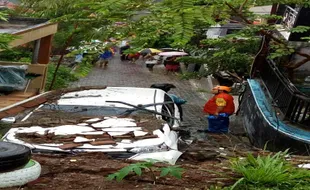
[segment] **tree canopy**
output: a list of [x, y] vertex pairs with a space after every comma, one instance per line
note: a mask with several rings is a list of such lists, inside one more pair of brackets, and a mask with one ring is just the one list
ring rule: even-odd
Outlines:
[[[15, 14], [37, 17], [42, 17], [52, 19], [52, 21], [59, 22], [59, 31], [55, 37], [54, 46], [59, 47], [63, 46], [69, 36], [74, 32], [75, 36], [71, 45], [79, 46], [80, 41], [94, 39], [105, 40], [111, 37], [118, 39], [131, 39], [131, 44], [136, 47], [140, 48], [147, 47], [171, 47], [184, 48], [190, 45], [196, 49], [200, 49], [204, 50], [204, 56], [197, 57], [192, 57], [192, 60], [196, 59], [196, 62], [203, 62], [203, 59], [212, 68], [229, 68], [235, 70], [245, 68], [245, 64], [249, 65], [255, 54], [253, 52], [254, 48], [246, 48], [256, 43], [254, 36], [263, 31], [272, 31], [276, 27], [272, 24], [252, 25], [253, 21], [257, 18], [248, 8], [259, 5], [284, 4], [298, 4], [304, 6], [310, 6], [310, 2], [302, 0], [188, 0], [164, 0], [160, 1], [146, 0], [73, 0], [21, 0], [21, 6], [17, 9]], [[216, 40], [204, 40], [206, 37], [205, 33], [208, 28], [213, 25], [226, 23], [232, 21], [241, 23], [245, 26], [238, 34], [230, 35], [225, 38]], [[277, 57], [289, 54], [295, 51], [280, 39], [278, 39], [273, 47], [278, 50], [273, 52], [273, 57]], [[310, 29], [305, 27], [303, 28], [296, 28], [294, 32], [300, 32]], [[208, 48], [211, 44], [218, 51], [208, 51]], [[231, 39], [241, 38], [249, 39], [245, 41], [235, 41]], [[260, 16], [267, 18], [280, 19], [272, 14], [271, 16]]]

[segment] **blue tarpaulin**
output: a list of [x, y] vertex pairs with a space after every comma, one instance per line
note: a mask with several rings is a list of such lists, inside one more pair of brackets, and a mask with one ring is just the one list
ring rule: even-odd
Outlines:
[[29, 66], [23, 65], [21, 66], [0, 66], [0, 92], [9, 92], [18, 90], [22, 90], [25, 88], [27, 81], [25, 75], [26, 77], [26, 71], [28, 67]]

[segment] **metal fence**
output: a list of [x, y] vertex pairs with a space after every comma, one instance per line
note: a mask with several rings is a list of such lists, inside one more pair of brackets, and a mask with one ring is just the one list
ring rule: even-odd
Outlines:
[[273, 98], [272, 105], [280, 110], [284, 116], [284, 119], [291, 122], [295, 124], [299, 124], [302, 126], [310, 126], [310, 98], [300, 92], [281, 72], [277, 67], [275, 63], [271, 60], [267, 60], [260, 69], [260, 76], [268, 90], [272, 98]]
[[282, 23], [287, 29], [291, 29], [293, 28], [296, 21], [297, 15], [298, 15], [298, 11], [297, 11], [291, 7], [290, 6], [286, 6], [286, 9], [284, 13]]

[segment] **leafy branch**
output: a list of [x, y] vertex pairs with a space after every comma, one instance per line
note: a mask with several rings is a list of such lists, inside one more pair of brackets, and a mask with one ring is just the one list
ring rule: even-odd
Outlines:
[[304, 26], [300, 25], [296, 27], [291, 29], [290, 32], [295, 33], [302, 33], [306, 32], [310, 30], [310, 27], [308, 26]]
[[[259, 31], [259, 33], [272, 39], [274, 42], [280, 44], [277, 46], [282, 48], [278, 49], [275, 49], [275, 51], [271, 53], [271, 58], [281, 57], [284, 56], [289, 55], [295, 52], [297, 54], [303, 57], [305, 57], [306, 58], [296, 63], [290, 63], [286, 65], [286, 67], [292, 70], [293, 70], [301, 66], [309, 61], [310, 61], [310, 56], [301, 52], [296, 51], [291, 48], [293, 47], [289, 47], [286, 42], [285, 42], [281, 39], [274, 36], [272, 31], [261, 28]], [[247, 19], [244, 15], [234, 8], [230, 3], [226, 2], [224, 3], [238, 16], [245, 22], [249, 25], [253, 25], [251, 21]], [[293, 29], [292, 28], [292, 32], [300, 32], [298, 33], [305, 32], [309, 30], [310, 30], [310, 27], [306, 26], [300, 26]]]

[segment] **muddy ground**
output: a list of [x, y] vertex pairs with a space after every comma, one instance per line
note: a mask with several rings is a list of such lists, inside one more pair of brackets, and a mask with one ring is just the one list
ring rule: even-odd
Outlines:
[[[186, 152], [181, 157], [176, 164], [185, 169], [181, 179], [177, 179], [169, 176], [167, 177], [157, 178], [155, 184], [154, 183], [151, 173], [146, 171], [140, 177], [132, 174], [128, 176], [121, 182], [109, 181], [105, 177], [134, 162], [129, 160], [120, 160], [114, 159], [110, 156], [103, 153], [62, 154], [33, 154], [32, 158], [38, 161], [42, 166], [42, 172], [39, 179], [22, 187], [10, 188], [6, 188], [6, 190], [21, 189], [29, 190], [34, 189], [42, 190], [49, 189], [61, 190], [74, 189], [158, 189], [162, 190], [169, 189], [209, 189], [211, 185], [222, 186], [231, 186], [240, 177], [230, 169], [230, 159], [233, 157], [244, 157], [247, 153], [260, 154], [264, 154], [264, 152], [255, 148], [242, 151], [234, 151], [232, 147], [215, 147], [208, 143], [199, 141], [194, 143], [186, 148]], [[309, 158], [300, 156], [296, 156], [289, 159], [296, 165], [304, 162]], [[156, 168], [165, 167], [165, 164], [155, 164]], [[213, 138], [221, 139], [223, 136], [213, 134]], [[155, 171], [155, 175], [159, 177], [159, 172]]]
[[[58, 189], [62, 190], [69, 189], [206, 189], [211, 185], [222, 185], [226, 186], [234, 183], [237, 177], [229, 167], [229, 160], [225, 156], [211, 148], [208, 148], [209, 144], [202, 142], [197, 142], [186, 148], [189, 150], [178, 160], [177, 165], [185, 169], [181, 180], [171, 177], [157, 178], [155, 185], [150, 172], [144, 172], [140, 178], [134, 175], [127, 176], [123, 182], [109, 181], [105, 178], [110, 174], [113, 173], [127, 165], [134, 162], [127, 160], [117, 160], [112, 158], [108, 155], [101, 153], [87, 153], [63, 155], [41, 154], [35, 154], [31, 157], [42, 165], [42, 170], [41, 177], [37, 180], [21, 188], [26, 189]], [[163, 167], [166, 165], [160, 164], [155, 165], [159, 167]], [[155, 176], [159, 176], [159, 172], [155, 172]], [[7, 188], [10, 189], [18, 189], [16, 188]], [[200, 147], [198, 151], [197, 147]]]

